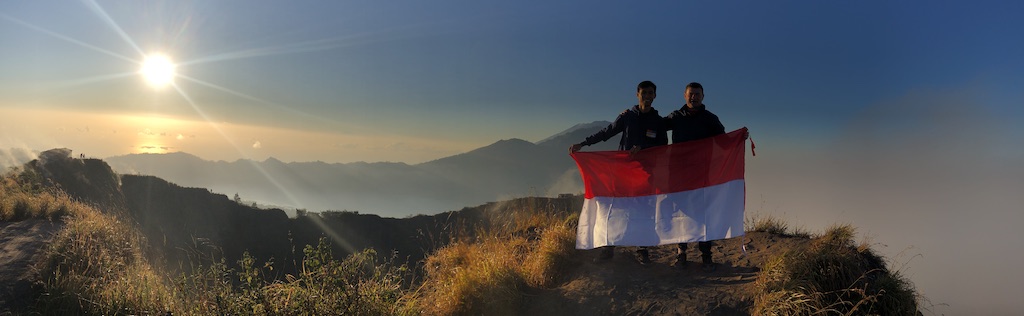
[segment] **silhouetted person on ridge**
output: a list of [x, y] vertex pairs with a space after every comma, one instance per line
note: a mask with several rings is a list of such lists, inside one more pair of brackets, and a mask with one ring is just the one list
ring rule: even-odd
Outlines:
[[[624, 111], [607, 127], [588, 137], [581, 143], [574, 144], [569, 147], [570, 154], [578, 151], [583, 147], [605, 141], [622, 132], [618, 147], [620, 151], [629, 150], [632, 155], [642, 149], [663, 145], [667, 145], [668, 141], [663, 119], [651, 105], [656, 97], [656, 85], [650, 81], [643, 81], [637, 85], [637, 94], [638, 104]], [[642, 265], [650, 262], [649, 254], [646, 247], [641, 247], [637, 252], [637, 259]], [[608, 260], [614, 256], [614, 246], [604, 246], [598, 258], [600, 260]]]
[[[717, 116], [706, 109], [703, 103], [704, 93], [702, 85], [696, 82], [691, 82], [686, 87], [684, 97], [686, 103], [678, 110], [673, 111], [665, 118], [666, 124], [672, 132], [672, 144], [720, 135], [725, 133], [724, 127]], [[711, 251], [712, 241], [702, 241], [698, 243], [704, 269], [711, 270], [715, 268], [713, 264]], [[679, 243], [678, 248], [676, 266], [681, 267], [686, 265], [686, 257], [687, 243]]]

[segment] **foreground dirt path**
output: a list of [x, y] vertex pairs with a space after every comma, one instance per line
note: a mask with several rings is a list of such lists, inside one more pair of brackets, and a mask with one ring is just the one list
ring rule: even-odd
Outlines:
[[39, 258], [52, 237], [60, 228], [60, 224], [44, 219], [31, 219], [17, 222], [0, 222], [0, 315], [5, 315], [30, 303], [29, 290], [39, 277], [31, 267]]
[[614, 258], [606, 262], [594, 262], [599, 250], [578, 251], [580, 257], [574, 261], [575, 267], [557, 288], [536, 290], [527, 297], [526, 310], [521, 312], [526, 315], [556, 314], [561, 315], [740, 315], [747, 314], [753, 302], [754, 282], [765, 262], [772, 256], [807, 245], [809, 239], [779, 236], [755, 232], [743, 237], [716, 242], [713, 251], [713, 258], [719, 265], [714, 272], [703, 271], [699, 262], [699, 252], [694, 245], [689, 248], [688, 256], [689, 262], [684, 269], [670, 266], [675, 260], [676, 246], [672, 245], [651, 248], [652, 264], [640, 265], [634, 258], [635, 247], [618, 247]]

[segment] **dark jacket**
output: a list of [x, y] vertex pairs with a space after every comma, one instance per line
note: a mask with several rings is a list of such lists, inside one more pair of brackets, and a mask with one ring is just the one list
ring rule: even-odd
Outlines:
[[705, 138], [723, 134], [725, 133], [724, 127], [717, 116], [706, 109], [703, 105], [699, 107], [691, 109], [684, 105], [681, 109], [673, 111], [665, 119], [668, 129], [672, 130], [672, 144]]
[[658, 113], [656, 109], [652, 109], [646, 113], [641, 113], [637, 104], [621, 113], [609, 126], [588, 137], [580, 144], [586, 146], [605, 141], [622, 132], [618, 150], [629, 150], [634, 146], [638, 146], [643, 149], [661, 145], [667, 145], [668, 141], [663, 119]]

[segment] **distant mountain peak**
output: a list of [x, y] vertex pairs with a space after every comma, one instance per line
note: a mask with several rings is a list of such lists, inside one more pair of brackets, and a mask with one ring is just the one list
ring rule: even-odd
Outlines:
[[556, 134], [537, 142], [538, 145], [542, 145], [546, 143], [550, 143], [581, 130], [598, 130], [605, 127], [611, 123], [607, 121], [595, 121], [588, 123], [580, 123], [573, 126], [561, 132]]

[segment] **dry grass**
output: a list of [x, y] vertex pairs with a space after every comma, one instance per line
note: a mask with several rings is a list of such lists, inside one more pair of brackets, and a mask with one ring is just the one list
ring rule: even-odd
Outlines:
[[778, 217], [773, 215], [757, 214], [744, 219], [744, 230], [750, 232], [765, 232], [778, 235], [794, 237], [810, 237], [810, 233], [805, 229], [801, 227], [791, 228], [789, 224]]
[[304, 257], [300, 274], [296, 276], [289, 275], [283, 280], [268, 280], [266, 274], [274, 268], [270, 262], [259, 264], [257, 260], [246, 253], [238, 263], [238, 270], [229, 269], [223, 262], [204, 267], [191, 275], [181, 276], [177, 281], [182, 300], [188, 299], [184, 312], [189, 315], [311, 315], [347, 314], [360, 315], [409, 315], [417, 313], [413, 305], [406, 301], [408, 270], [404, 265], [395, 265], [390, 262], [377, 263], [375, 250], [370, 249], [351, 255], [343, 260], [335, 260], [325, 239], [321, 239], [317, 246], [307, 245], [304, 250]]
[[916, 294], [911, 283], [897, 272], [888, 271], [882, 258], [872, 252], [866, 243], [856, 244], [853, 240], [857, 232], [851, 225], [834, 225], [826, 230], [824, 234], [813, 239], [810, 247], [805, 251], [787, 253], [768, 261], [755, 283], [757, 290], [752, 311], [753, 315], [817, 315], [821, 314], [850, 315], [916, 315], [918, 310]]
[[567, 265], [575, 247], [576, 217], [563, 215], [545, 206], [528, 207], [512, 211], [490, 214], [489, 221], [501, 225], [490, 225], [491, 229], [477, 231], [477, 235], [472, 238], [461, 238], [436, 252], [426, 259], [425, 269], [426, 279], [415, 295], [422, 312], [434, 315], [515, 315], [519, 313], [519, 303], [526, 287], [546, 287], [554, 285], [567, 269]]
[[74, 202], [67, 194], [62, 191], [46, 188], [32, 182], [35, 173], [25, 171], [6, 174], [0, 178], [0, 220], [7, 221], [18, 221], [33, 218], [45, 218], [56, 220], [66, 216], [85, 212], [84, 205]]
[[65, 226], [53, 239], [47, 253], [47, 258], [39, 269], [44, 277], [44, 292], [36, 309], [46, 314], [155, 314], [178, 309], [179, 303], [174, 299], [173, 290], [165, 284], [165, 279], [151, 267], [142, 253], [144, 242], [141, 234], [111, 215], [105, 215], [87, 206], [78, 205], [83, 210], [65, 219]]

